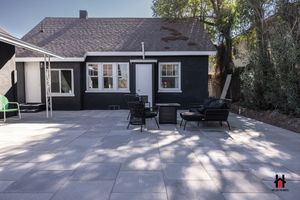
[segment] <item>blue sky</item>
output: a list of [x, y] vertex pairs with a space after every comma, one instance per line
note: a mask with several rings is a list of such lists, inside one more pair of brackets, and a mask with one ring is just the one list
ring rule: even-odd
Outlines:
[[152, 15], [151, 4], [152, 6], [152, 0], [0, 0], [0, 27], [1, 27], [11, 34], [20, 38], [30, 30], [45, 17], [78, 17], [79, 14], [79, 10], [87, 10], [90, 17], [151, 17]]

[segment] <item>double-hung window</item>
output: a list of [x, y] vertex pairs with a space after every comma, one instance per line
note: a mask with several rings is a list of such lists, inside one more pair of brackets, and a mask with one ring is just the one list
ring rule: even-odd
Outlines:
[[179, 63], [159, 63], [159, 92], [181, 92], [181, 64]]
[[73, 70], [71, 69], [51, 69], [51, 94], [54, 96], [73, 96], [74, 94], [74, 89]]
[[114, 69], [113, 64], [103, 64], [102, 67], [102, 82], [103, 90], [113, 90], [115, 85], [114, 84], [114, 75], [113, 71]]
[[99, 88], [98, 75], [98, 64], [89, 64], [87, 67], [87, 81], [88, 89], [90, 90], [97, 89]]
[[129, 78], [128, 80], [129, 74], [129, 65], [126, 63], [118, 63], [117, 66], [117, 74], [118, 86], [117, 86], [119, 90], [129, 90]]
[[129, 63], [88, 63], [87, 66], [87, 92], [129, 92]]

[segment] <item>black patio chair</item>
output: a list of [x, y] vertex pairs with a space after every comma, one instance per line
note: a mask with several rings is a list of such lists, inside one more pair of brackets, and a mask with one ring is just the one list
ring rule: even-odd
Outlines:
[[128, 102], [128, 104], [130, 111], [130, 119], [128, 124], [127, 129], [129, 129], [130, 125], [140, 125], [141, 127], [141, 131], [142, 133], [143, 126], [146, 125], [146, 119], [153, 118], [155, 119], [156, 124], [158, 128], [160, 128], [158, 122], [156, 118], [157, 117], [157, 113], [156, 112], [148, 111], [146, 110], [145, 105], [143, 102], [139, 101], [135, 102]]
[[131, 102], [136, 102], [140, 101], [140, 97], [135, 93], [131, 93], [133, 94], [125, 94], [124, 96], [125, 102], [128, 107], [129, 111], [127, 118], [127, 120], [129, 119], [130, 115], [130, 109], [128, 103]]
[[207, 100], [203, 106], [199, 107], [193, 107], [189, 109], [189, 112], [184, 112], [180, 114], [182, 119], [180, 126], [182, 125], [183, 121], [185, 121], [184, 126], [184, 131], [186, 126], [187, 121], [195, 121], [199, 123], [199, 122], [204, 121], [218, 121], [222, 127], [223, 122], [226, 122], [228, 126], [229, 130], [231, 130], [231, 127], [228, 121], [229, 111], [228, 105], [226, 101], [227, 100], [219, 99], [210, 99], [212, 100]]
[[141, 103], [142, 101], [145, 105], [147, 109], [148, 107], [150, 109], [151, 106], [149, 100], [148, 101], [148, 96], [146, 95], [141, 95], [139, 96]]

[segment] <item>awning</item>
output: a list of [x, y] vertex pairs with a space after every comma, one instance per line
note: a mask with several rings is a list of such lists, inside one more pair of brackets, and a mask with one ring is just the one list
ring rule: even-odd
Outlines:
[[0, 41], [14, 46], [17, 47], [28, 49], [28, 50], [40, 53], [44, 55], [45, 78], [45, 83], [46, 109], [46, 113], [47, 119], [49, 116], [49, 110], [50, 112], [50, 116], [52, 116], [52, 104], [51, 85], [51, 70], [50, 57], [54, 57], [58, 59], [64, 59], [64, 58], [43, 48], [37, 46], [23, 41], [4, 32], [0, 32]]
[[0, 41], [4, 42], [5, 43], [13, 45], [18, 47], [23, 48], [40, 53], [48, 56], [52, 56], [61, 59], [63, 59], [64, 58], [51, 52], [47, 50], [32, 44], [22, 41], [22, 40], [5, 33], [1, 32], [0, 33]]

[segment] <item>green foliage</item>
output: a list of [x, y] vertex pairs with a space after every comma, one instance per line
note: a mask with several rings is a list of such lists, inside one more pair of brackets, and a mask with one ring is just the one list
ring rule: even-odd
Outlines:
[[152, 9], [155, 17], [156, 16], [163, 16], [163, 17], [172, 19], [173, 18], [180, 18], [184, 16], [188, 2], [190, 1], [188, 0], [153, 0], [153, 4]]
[[203, 22], [206, 30], [213, 39], [218, 46], [217, 51], [218, 51], [216, 64], [219, 69], [218, 70], [221, 74], [222, 77], [226, 77], [226, 73], [232, 70], [233, 65], [232, 56], [232, 38], [239, 21], [237, 6], [236, 0], [223, 0], [219, 1], [211, 0], [153, 0], [153, 6], [152, 8], [155, 16], [171, 19], [178, 18], [191, 17], [196, 18]]
[[[298, 10], [299, 4], [291, 3], [287, 0], [279, 0], [274, 2], [273, 6], [275, 10], [274, 15], [268, 19], [268, 23], [264, 23], [264, 29], [258, 30], [262, 27], [256, 27], [262, 24], [254, 22], [252, 23], [255, 24], [256, 31], [263, 31], [265, 41], [261, 41], [261, 37], [257, 37], [255, 43], [255, 48], [251, 56], [251, 61], [244, 73], [241, 75], [242, 83], [243, 104], [249, 107], [254, 107], [262, 109], [277, 109], [286, 114], [292, 114], [300, 117], [300, 71], [299, 67], [300, 61], [300, 50], [299, 46], [300, 38], [300, 20]], [[261, 48], [266, 44], [268, 44], [267, 48], [266, 48], [263, 53]]]

